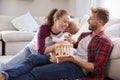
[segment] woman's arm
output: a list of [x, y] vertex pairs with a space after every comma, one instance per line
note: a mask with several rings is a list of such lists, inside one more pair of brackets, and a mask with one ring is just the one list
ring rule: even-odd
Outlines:
[[[48, 37], [50, 35], [50, 27], [47, 26], [46, 25], [41, 25], [38, 32], [38, 53], [43, 54], [45, 53], [46, 54], [46, 52], [49, 52], [49, 48], [47, 50], [45, 46], [45, 39], [46, 39], [46, 37]], [[47, 51], [48, 50], [48, 51]]]
[[44, 52], [44, 54], [47, 54], [54, 51], [55, 47], [55, 45], [50, 46], [46, 47], [46, 48]]

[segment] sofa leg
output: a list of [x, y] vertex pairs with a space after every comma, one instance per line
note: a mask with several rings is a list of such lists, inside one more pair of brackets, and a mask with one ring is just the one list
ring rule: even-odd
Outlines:
[[2, 55], [5, 55], [5, 43], [2, 39]]

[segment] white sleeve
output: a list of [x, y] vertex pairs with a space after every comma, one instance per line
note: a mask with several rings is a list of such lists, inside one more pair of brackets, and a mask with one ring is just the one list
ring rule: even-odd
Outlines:
[[64, 40], [64, 38], [60, 38], [54, 37], [53, 36], [52, 41], [57, 42], [65, 41]]
[[70, 33], [65, 32], [64, 34], [59, 37], [52, 37], [52, 41], [57, 42], [59, 42], [64, 41], [64, 37], [68, 35]]

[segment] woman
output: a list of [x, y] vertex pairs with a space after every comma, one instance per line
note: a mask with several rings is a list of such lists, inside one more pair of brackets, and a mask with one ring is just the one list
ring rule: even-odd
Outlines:
[[[67, 12], [65, 10], [61, 10], [53, 9], [50, 14], [46, 17], [45, 24], [42, 25], [39, 30], [38, 35], [38, 53], [43, 54], [45, 55], [33, 54], [29, 55], [22, 63], [16, 65], [12, 68], [1, 72], [0, 75], [0, 80], [5, 80], [3, 79], [10, 80], [62, 80], [66, 79], [69, 80], [75, 80], [76, 78], [83, 77], [84, 74], [83, 73], [82, 69], [77, 65], [71, 62], [65, 62], [57, 64], [56, 62], [55, 64], [53, 59], [50, 59], [49, 55], [46, 54], [50, 54], [48, 53], [53, 52], [55, 48], [55, 45], [51, 44], [51, 40], [53, 36], [59, 37], [62, 33], [63, 32], [67, 29], [69, 22], [69, 16]], [[52, 67], [52, 72], [55, 74], [51, 74], [51, 69]], [[46, 45], [47, 44], [49, 45]], [[47, 46], [49, 47], [46, 47]]]
[[[45, 19], [45, 21], [43, 25], [41, 25], [39, 29], [31, 42], [24, 48], [18, 53], [10, 60], [6, 63], [2, 63], [0, 66], [0, 71], [3, 70], [9, 69], [10, 68], [16, 64], [21, 62], [29, 55], [34, 53], [37, 54], [41, 54], [45, 53], [45, 54], [50, 52], [51, 48], [52, 47], [47, 47], [55, 43], [56, 42], [52, 41], [51, 36], [52, 34], [53, 36], [58, 38], [62, 36], [63, 33], [62, 33], [68, 26], [69, 19], [69, 15], [68, 15], [67, 11], [63, 10], [60, 10], [54, 9], [50, 11], [50, 12]], [[38, 46], [37, 43], [37, 38], [38, 40]], [[57, 19], [61, 18], [60, 19], [60, 20]], [[64, 15], [66, 16], [63, 16]]]

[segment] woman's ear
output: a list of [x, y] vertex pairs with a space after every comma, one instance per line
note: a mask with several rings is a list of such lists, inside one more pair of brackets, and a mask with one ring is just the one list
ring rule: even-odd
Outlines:
[[58, 21], [56, 20], [58, 19], [54, 18], [54, 22]]

